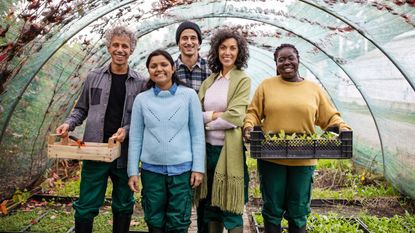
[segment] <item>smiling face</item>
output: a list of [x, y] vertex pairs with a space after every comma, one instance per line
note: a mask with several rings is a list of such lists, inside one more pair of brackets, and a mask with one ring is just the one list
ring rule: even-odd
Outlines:
[[299, 60], [296, 53], [295, 53], [294, 49], [287, 47], [285, 47], [280, 50], [277, 57], [276, 64], [278, 73], [286, 80], [294, 80], [294, 81], [298, 79], [298, 70]]
[[118, 70], [118, 68], [128, 68], [128, 61], [129, 57], [132, 53], [131, 42], [129, 38], [125, 36], [114, 36], [111, 40], [111, 42], [108, 48], [108, 52], [110, 53], [112, 61], [112, 65], [116, 66]]
[[219, 46], [219, 59], [222, 65], [222, 70], [224, 76], [234, 65], [237, 58], [239, 49], [238, 50], [238, 45], [236, 39], [232, 38], [231, 38], [224, 40]]
[[179, 44], [179, 51], [180, 49], [182, 55], [192, 57], [190, 56], [195, 56], [198, 54], [199, 46], [199, 42], [197, 32], [191, 29], [184, 29], [180, 35]]
[[150, 79], [160, 88], [163, 90], [168, 90], [172, 85], [172, 76], [175, 70], [175, 67], [171, 65], [171, 64], [167, 58], [162, 55], [156, 55], [151, 58], [148, 67], [148, 71], [150, 75]]

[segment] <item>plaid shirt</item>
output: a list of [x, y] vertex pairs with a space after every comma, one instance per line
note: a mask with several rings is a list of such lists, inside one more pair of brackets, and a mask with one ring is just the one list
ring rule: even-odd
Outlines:
[[182, 81], [188, 85], [190, 87], [198, 92], [200, 87], [202, 83], [211, 73], [208, 66], [207, 61], [199, 56], [197, 61], [194, 66], [193, 65], [191, 72], [188, 68], [181, 60], [181, 56], [179, 56], [176, 61], [175, 63], [176, 69], [176, 73], [178, 77], [178, 79]]

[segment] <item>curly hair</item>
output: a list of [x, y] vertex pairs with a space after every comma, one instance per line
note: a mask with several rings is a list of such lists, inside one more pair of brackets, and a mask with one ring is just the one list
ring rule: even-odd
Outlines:
[[[166, 51], [161, 49], [157, 49], [150, 53], [146, 61], [146, 68], [149, 69], [150, 62], [152, 57], [157, 56], [162, 56], [166, 58], [172, 67], [173, 68], [175, 67], [175, 63], [173, 59], [170, 54]], [[172, 76], [172, 83], [176, 83], [178, 85], [187, 86], [183, 81], [179, 80], [179, 79], [175, 71]], [[148, 89], [149, 89], [155, 86], [155, 82], [150, 79], [149, 79], [146, 86], [147, 88]]]
[[239, 69], [246, 68], [247, 66], [247, 61], [249, 57], [249, 53], [247, 41], [240, 33], [234, 30], [228, 29], [222, 29], [217, 31], [215, 35], [211, 39], [211, 47], [208, 54], [208, 66], [212, 72], [217, 73], [221, 71], [223, 67], [219, 59], [219, 48], [222, 43], [226, 40], [232, 38], [237, 41], [238, 50], [238, 54], [235, 62], [235, 66]]
[[107, 30], [104, 37], [106, 41], [106, 46], [109, 48], [111, 44], [111, 41], [114, 36], [124, 36], [129, 38], [130, 39], [130, 43], [131, 49], [133, 52], [136, 46], [137, 40], [137, 39], [135, 35], [132, 31], [128, 29], [124, 26], [116, 26], [112, 28], [108, 30]]
[[300, 58], [299, 53], [297, 49], [294, 45], [290, 44], [282, 44], [276, 48], [274, 54], [274, 61], [277, 62], [278, 54], [283, 48], [289, 48], [293, 49], [297, 56], [297, 60], [298, 59]]

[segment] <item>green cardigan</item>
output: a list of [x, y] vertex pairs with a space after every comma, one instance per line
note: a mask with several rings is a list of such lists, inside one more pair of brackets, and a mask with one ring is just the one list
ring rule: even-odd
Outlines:
[[[212, 198], [211, 202], [213, 206], [217, 206], [222, 210], [239, 214], [242, 214], [244, 209], [244, 191], [243, 150], [242, 129], [247, 107], [249, 103], [249, 99], [251, 80], [245, 72], [234, 67], [229, 74], [229, 86], [227, 98], [227, 109], [220, 117], [238, 127], [237, 128], [225, 130], [225, 141], [215, 171], [212, 189]], [[214, 83], [219, 74], [213, 72], [202, 84], [199, 91], [199, 98], [203, 105], [206, 90]], [[201, 198], [205, 198], [207, 194], [207, 178], [205, 173], [204, 182], [198, 190], [196, 194], [196, 202]]]

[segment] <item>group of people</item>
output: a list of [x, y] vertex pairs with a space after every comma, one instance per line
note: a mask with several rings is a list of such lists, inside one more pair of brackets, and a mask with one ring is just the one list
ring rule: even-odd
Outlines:
[[[146, 62], [149, 80], [130, 68], [127, 62], [137, 43], [134, 33], [122, 26], [117, 26], [107, 31], [105, 37], [111, 60], [110, 64], [89, 72], [79, 99], [68, 118], [55, 131], [64, 138], [86, 119], [84, 142], [107, 142], [111, 137], [122, 143], [121, 156], [113, 162], [83, 161], [79, 199], [75, 203], [75, 232], [92, 232], [94, 219], [103, 203], [108, 177], [112, 179], [113, 187], [112, 197], [113, 233], [128, 233], [135, 200], [133, 193], [141, 191], [141, 202], [149, 232], [187, 232], [190, 223], [192, 204], [197, 205], [197, 225], [199, 233], [222, 233], [225, 227], [230, 233], [243, 233], [243, 207], [247, 201], [248, 174], [245, 159], [244, 138], [249, 141], [249, 134], [255, 125], [262, 125], [264, 131], [277, 131], [314, 133], [316, 124], [324, 129], [335, 125], [342, 129], [349, 129], [319, 86], [302, 78], [298, 73], [299, 55], [296, 47], [284, 43], [276, 49], [274, 54], [277, 76], [264, 80], [255, 91], [251, 104], [249, 100], [251, 81], [245, 70], [249, 54], [247, 41], [239, 32], [228, 29], [218, 30], [212, 37], [207, 59], [200, 57], [199, 51], [202, 40], [202, 33], [198, 25], [186, 20], [176, 29], [176, 42], [181, 53], [175, 61], [166, 50], [157, 49], [148, 55]], [[281, 221], [283, 217], [289, 221], [289, 233], [306, 232], [306, 220], [310, 210], [311, 187], [316, 160], [258, 160], [258, 167], [262, 195], [264, 202], [262, 210], [266, 233], [281, 232]]]

